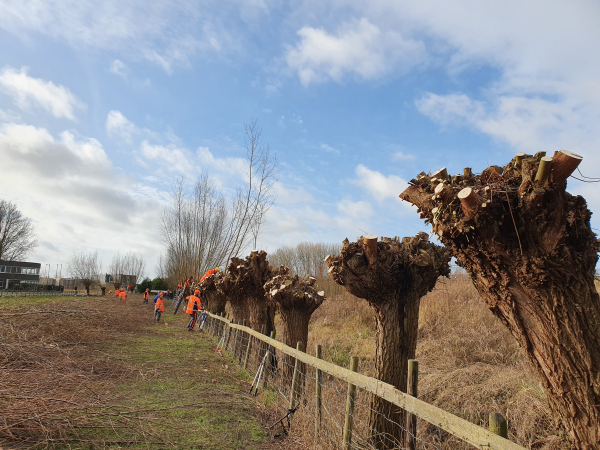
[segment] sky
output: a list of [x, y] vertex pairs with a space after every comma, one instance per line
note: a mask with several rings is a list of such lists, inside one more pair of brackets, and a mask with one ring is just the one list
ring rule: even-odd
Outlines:
[[[147, 275], [152, 276], [163, 248], [158, 225], [174, 182], [182, 173], [191, 184], [201, 171], [208, 172], [224, 190], [233, 190], [243, 181], [244, 125], [256, 118], [264, 140], [279, 159], [279, 180], [274, 188], [277, 196], [258, 246], [268, 252], [303, 241], [338, 243], [368, 233], [384, 236], [407, 236], [429, 229], [398, 196], [417, 173], [447, 167], [450, 174], [471, 166], [476, 173], [493, 164], [504, 165], [518, 152], [569, 150], [584, 156], [580, 169], [584, 176], [600, 178], [600, 3], [594, 1], [395, 1], [163, 0], [98, 1], [78, 0], [0, 0], [0, 197], [14, 202], [36, 227], [39, 246], [29, 259], [44, 264], [66, 264], [73, 252], [98, 250], [106, 270], [115, 253], [138, 252], [147, 258]], [[600, 185], [568, 180], [568, 191], [585, 196], [592, 212], [600, 211]], [[600, 230], [600, 215], [594, 215], [591, 226]]]

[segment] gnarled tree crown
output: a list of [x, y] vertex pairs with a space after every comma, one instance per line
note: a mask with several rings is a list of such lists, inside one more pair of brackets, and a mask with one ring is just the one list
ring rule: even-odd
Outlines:
[[448, 276], [450, 272], [449, 266], [450, 254], [442, 247], [430, 243], [426, 233], [420, 232], [416, 236], [404, 238], [400, 241], [396, 239], [383, 238], [378, 242], [373, 242], [372, 256], [369, 256], [367, 237], [360, 237], [357, 242], [350, 242], [345, 238], [340, 256], [328, 257], [326, 261], [329, 267], [329, 273], [336, 283], [345, 286], [350, 293], [373, 303], [383, 302], [392, 297], [402, 296], [410, 292], [421, 297], [433, 288], [439, 276]]
[[[439, 177], [421, 173], [399, 197], [417, 206], [421, 218], [432, 224], [433, 231], [466, 269], [475, 272], [480, 271], [482, 267], [471, 265], [472, 260], [503, 261], [515, 269], [513, 275], [530, 287], [541, 286], [550, 278], [555, 277], [554, 271], [574, 261], [593, 277], [600, 245], [590, 226], [591, 214], [582, 196], [573, 196], [565, 191], [566, 183], [557, 155], [550, 159], [539, 153], [536, 157], [520, 154], [503, 167], [491, 166], [477, 176], [468, 171], [469, 176]], [[510, 278], [490, 275], [490, 279], [496, 279], [505, 286], [510, 282]], [[554, 164], [543, 178], [542, 165]]]
[[316, 286], [314, 277], [307, 276], [303, 277], [296, 276], [291, 276], [288, 269], [282, 266], [276, 270], [277, 274], [264, 285], [267, 299], [277, 304], [279, 310], [288, 310], [295, 309], [306, 313], [310, 315], [322, 304], [325, 299], [325, 293]]

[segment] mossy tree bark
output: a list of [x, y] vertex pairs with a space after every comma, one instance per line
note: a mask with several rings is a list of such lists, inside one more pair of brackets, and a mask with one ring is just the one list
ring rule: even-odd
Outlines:
[[[408, 360], [415, 357], [417, 339], [420, 299], [435, 286], [438, 277], [449, 275], [449, 255], [444, 248], [429, 243], [427, 233], [418, 233], [414, 238], [404, 238], [401, 242], [383, 237], [379, 243], [376, 236], [365, 236], [354, 243], [344, 240], [340, 256], [326, 258], [330, 276], [335, 282], [345, 287], [351, 294], [367, 300], [375, 313], [377, 332], [376, 376], [380, 380], [393, 385], [406, 393]], [[372, 445], [379, 449], [395, 448], [404, 443], [405, 415], [403, 411], [377, 396], [372, 396], [369, 423]]]
[[[283, 341], [286, 345], [295, 348], [298, 342], [302, 342], [303, 348], [307, 348], [309, 322], [312, 315], [325, 299], [325, 293], [315, 285], [315, 278], [309, 276], [305, 277], [291, 276], [288, 269], [281, 267], [277, 275], [267, 282], [264, 287], [267, 293], [266, 298], [276, 305], [281, 317], [283, 325]], [[285, 378], [291, 380], [294, 369], [294, 358], [284, 355], [284, 364], [283, 371]], [[301, 363], [300, 374], [305, 374], [305, 364]], [[304, 381], [302, 377], [299, 386], [304, 387]]]
[[543, 153], [536, 158], [520, 154], [500, 171], [487, 169], [479, 176], [448, 185], [454, 194], [445, 200], [434, 196], [435, 185], [440, 182], [422, 172], [399, 197], [418, 207], [422, 218], [433, 225], [433, 230], [467, 271], [479, 293], [492, 311], [512, 333], [537, 371], [552, 411], [569, 434], [574, 446], [579, 449], [600, 448], [600, 299], [594, 284], [594, 273], [600, 246], [590, 227], [590, 214], [584, 198], [566, 193], [566, 179], [582, 158], [568, 152], [559, 152], [549, 162], [546, 156], [543, 165], [551, 164], [551, 172], [536, 176]]

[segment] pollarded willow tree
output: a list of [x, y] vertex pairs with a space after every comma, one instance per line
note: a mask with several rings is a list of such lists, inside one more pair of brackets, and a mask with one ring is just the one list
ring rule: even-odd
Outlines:
[[225, 307], [228, 299], [221, 293], [217, 290], [217, 280], [221, 279], [223, 276], [220, 272], [206, 278], [199, 284], [199, 288], [203, 293], [207, 303], [207, 310], [212, 313], [219, 315], [225, 312]]
[[[283, 341], [286, 345], [295, 348], [298, 342], [302, 342], [305, 352], [307, 347], [309, 322], [312, 315], [325, 299], [325, 293], [315, 285], [315, 278], [310, 276], [302, 277], [290, 275], [289, 270], [282, 266], [277, 270], [277, 274], [264, 285], [267, 299], [275, 304], [283, 322]], [[291, 379], [294, 369], [293, 357], [284, 355], [284, 372], [286, 379]], [[299, 373], [305, 373], [304, 367]]]
[[600, 448], [600, 299], [594, 283], [594, 273], [600, 245], [590, 226], [591, 214], [583, 198], [566, 193], [566, 180], [581, 161], [582, 157], [563, 150], [549, 157], [539, 153], [534, 157], [520, 153], [504, 167], [492, 166], [475, 176], [468, 167], [461, 176], [449, 177], [445, 168], [431, 175], [421, 173], [399, 197], [415, 205], [422, 218], [433, 225], [433, 230], [466, 270], [484, 301], [515, 337], [538, 373], [553, 413], [568, 432], [575, 447], [581, 449]]
[[262, 331], [262, 325], [266, 325], [266, 334], [269, 335], [274, 329], [274, 308], [265, 297], [264, 285], [272, 276], [272, 269], [266, 257], [267, 252], [254, 250], [244, 259], [232, 258], [225, 275], [216, 281], [218, 291], [228, 299], [233, 313], [233, 321], [238, 322], [247, 319], [250, 327], [256, 331]]
[[[383, 238], [378, 242], [377, 236], [367, 235], [352, 243], [344, 239], [340, 257], [328, 256], [326, 260], [330, 275], [335, 282], [343, 286], [352, 294], [368, 301], [375, 314], [377, 351], [375, 360], [376, 374], [378, 379], [394, 386], [406, 393], [408, 360], [415, 357], [417, 340], [420, 299], [435, 286], [439, 276], [449, 276], [450, 255], [444, 248], [430, 243], [427, 234], [422, 232], [413, 237], [404, 237], [400, 243], [396, 239]], [[372, 445], [379, 449], [395, 448], [404, 443], [404, 433], [405, 415], [403, 410], [374, 395], [371, 399], [371, 410], [369, 420]]]
[[248, 299], [243, 290], [240, 281], [242, 274], [240, 269], [243, 267], [243, 260], [234, 257], [232, 258], [226, 274], [219, 278], [215, 279], [215, 285], [218, 294], [227, 299], [231, 308], [232, 316], [231, 320], [235, 323], [241, 323], [249, 318]]

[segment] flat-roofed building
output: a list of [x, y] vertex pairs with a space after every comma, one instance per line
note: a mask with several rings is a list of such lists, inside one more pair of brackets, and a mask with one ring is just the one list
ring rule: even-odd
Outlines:
[[29, 290], [37, 290], [39, 282], [40, 263], [29, 262], [11, 261], [0, 260], [0, 289]]

